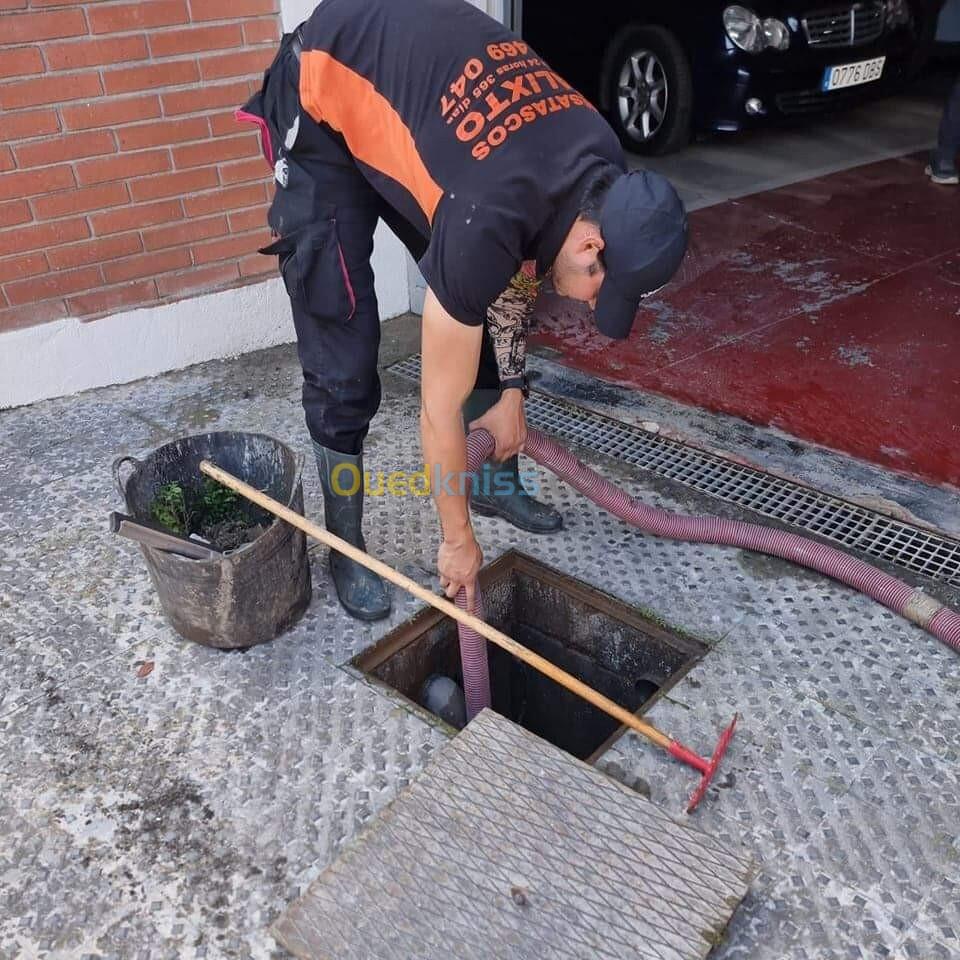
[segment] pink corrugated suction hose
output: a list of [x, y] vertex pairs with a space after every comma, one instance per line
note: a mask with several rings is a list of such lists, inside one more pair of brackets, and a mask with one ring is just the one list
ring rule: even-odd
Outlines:
[[[491, 705], [491, 696], [486, 639], [464, 624], [458, 623], [458, 629], [467, 719], [471, 720], [482, 710]], [[471, 612], [483, 619], [483, 606], [478, 587], [475, 608]], [[465, 591], [461, 589], [456, 598], [456, 605], [462, 609], [467, 609]]]
[[[812, 539], [751, 523], [708, 516], [685, 516], [654, 508], [632, 498], [543, 434], [530, 429], [523, 452], [599, 505], [624, 521], [652, 535], [693, 542], [727, 545], [780, 557], [823, 574], [859, 590], [918, 625], [960, 653], [960, 615], [933, 598], [860, 559]], [[459, 631], [468, 719], [491, 703], [485, 639], [461, 625]], [[494, 440], [486, 430], [472, 431], [467, 440], [468, 471], [475, 473], [494, 450]], [[462, 590], [457, 603], [464, 606]]]

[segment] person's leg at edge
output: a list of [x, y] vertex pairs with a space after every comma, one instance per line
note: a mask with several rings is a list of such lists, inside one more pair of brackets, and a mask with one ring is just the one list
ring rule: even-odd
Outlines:
[[960, 74], [954, 82], [947, 100], [941, 120], [937, 146], [931, 153], [927, 173], [934, 182], [944, 184], [957, 184], [960, 180], [958, 174], [957, 157], [960, 152]]

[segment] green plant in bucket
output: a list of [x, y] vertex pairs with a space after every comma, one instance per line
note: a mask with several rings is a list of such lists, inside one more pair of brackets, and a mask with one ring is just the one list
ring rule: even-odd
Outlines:
[[164, 485], [159, 488], [151, 506], [151, 516], [152, 520], [178, 534], [185, 536], [189, 534], [189, 520], [185, 492], [179, 483], [172, 482]]
[[208, 477], [204, 477], [199, 494], [197, 512], [203, 525], [215, 524], [230, 520], [240, 519], [244, 514], [244, 504], [238, 493]]
[[151, 517], [153, 521], [182, 536], [194, 535], [223, 549], [232, 549], [255, 538], [265, 528], [261, 518], [252, 516], [243, 499], [234, 491], [205, 476], [198, 485], [185, 487], [174, 481], [159, 487], [151, 508]]

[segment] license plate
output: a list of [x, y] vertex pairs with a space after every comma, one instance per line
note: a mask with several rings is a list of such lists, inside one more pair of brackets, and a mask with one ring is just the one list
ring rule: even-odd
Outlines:
[[883, 56], [859, 62], [829, 67], [825, 70], [822, 83], [822, 91], [827, 92], [839, 89], [876, 81], [881, 77], [886, 58]]

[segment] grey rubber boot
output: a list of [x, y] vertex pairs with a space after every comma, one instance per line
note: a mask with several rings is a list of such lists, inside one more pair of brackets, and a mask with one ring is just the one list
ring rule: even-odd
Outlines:
[[[366, 550], [362, 531], [363, 497], [363, 455], [348, 455], [313, 443], [323, 491], [326, 528], [352, 545]], [[353, 617], [363, 620], [378, 620], [388, 615], [391, 608], [391, 599], [384, 581], [377, 575], [338, 552], [331, 549], [329, 565], [339, 599], [342, 605]]]
[[[500, 464], [486, 462], [481, 469], [478, 483], [474, 483], [470, 499], [471, 509], [480, 515], [501, 517], [521, 530], [532, 533], [551, 533], [560, 530], [563, 524], [562, 515], [552, 507], [535, 499], [524, 489], [519, 473], [518, 457], [514, 456]], [[475, 390], [469, 396], [463, 407], [464, 428], [469, 429], [469, 423], [480, 417], [498, 401], [500, 395], [498, 390]]]

